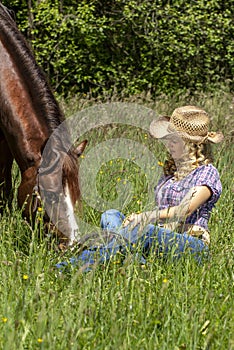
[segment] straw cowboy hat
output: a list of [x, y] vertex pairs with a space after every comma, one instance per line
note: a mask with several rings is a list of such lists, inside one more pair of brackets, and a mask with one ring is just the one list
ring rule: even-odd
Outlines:
[[164, 138], [169, 135], [176, 133], [180, 136], [185, 140], [191, 142], [200, 144], [209, 141], [213, 143], [220, 143], [223, 139], [223, 134], [220, 132], [215, 132], [209, 131], [209, 127], [210, 119], [208, 114], [202, 109], [198, 107], [189, 105], [177, 108], [172, 113], [171, 117], [163, 116], [158, 119], [153, 121], [150, 125], [150, 132], [152, 136], [158, 139]]

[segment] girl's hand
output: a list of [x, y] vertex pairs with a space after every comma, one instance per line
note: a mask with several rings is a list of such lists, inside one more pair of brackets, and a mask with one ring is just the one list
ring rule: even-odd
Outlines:
[[129, 226], [129, 228], [133, 229], [135, 227], [143, 221], [142, 219], [143, 219], [142, 213], [136, 214], [137, 213], [133, 213], [131, 214], [127, 217], [126, 218], [123, 222], [122, 226], [124, 227]]
[[155, 210], [156, 211], [152, 211], [140, 213], [139, 214], [133, 213], [127, 217], [124, 221], [122, 225], [124, 227], [129, 227], [129, 229], [134, 229], [138, 224], [139, 226], [139, 230], [143, 230], [146, 225], [153, 221], [156, 222], [157, 218], [157, 211]]

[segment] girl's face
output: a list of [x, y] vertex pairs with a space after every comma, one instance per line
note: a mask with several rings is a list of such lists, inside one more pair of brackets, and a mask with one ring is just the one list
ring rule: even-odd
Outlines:
[[184, 156], [185, 152], [185, 144], [181, 137], [178, 136], [180, 135], [169, 135], [164, 138], [164, 140], [165, 144], [171, 155], [174, 160], [178, 160], [182, 158]]

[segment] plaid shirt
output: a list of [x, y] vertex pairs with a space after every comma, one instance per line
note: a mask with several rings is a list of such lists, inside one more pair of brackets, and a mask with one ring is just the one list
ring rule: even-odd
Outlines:
[[211, 164], [200, 166], [194, 170], [183, 179], [179, 181], [174, 181], [173, 176], [164, 176], [159, 180], [158, 184], [155, 188], [155, 193], [156, 205], [160, 208], [158, 209], [163, 209], [179, 205], [182, 200], [189, 190], [194, 187], [203, 185], [207, 186], [211, 190], [212, 194], [208, 201], [202, 205], [193, 213], [187, 218], [185, 223], [188, 224], [197, 225], [207, 230], [208, 228], [208, 221], [212, 210], [220, 196], [222, 191], [222, 187], [217, 169]]

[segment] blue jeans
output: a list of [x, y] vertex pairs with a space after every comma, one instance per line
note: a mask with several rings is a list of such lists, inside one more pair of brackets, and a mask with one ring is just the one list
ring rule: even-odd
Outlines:
[[[207, 245], [202, 240], [184, 233], [178, 233], [150, 224], [146, 226], [142, 233], [140, 233], [137, 225], [132, 231], [126, 227], [122, 228], [122, 224], [125, 217], [122, 213], [114, 209], [110, 209], [103, 213], [101, 217], [101, 229], [117, 234], [106, 244], [98, 248], [94, 247], [85, 250], [76, 258], [70, 259], [71, 264], [78, 264], [89, 266], [98, 262], [103, 263], [107, 261], [118, 253], [124, 254], [128, 251], [132, 252], [136, 251], [135, 245], [137, 248], [137, 257], [141, 263], [145, 263], [146, 259], [150, 252], [153, 252], [160, 257], [171, 257], [175, 259], [181, 258], [185, 253], [191, 254], [199, 264], [204, 256], [208, 256], [209, 251]], [[60, 267], [65, 263], [61, 263], [56, 266]]]

